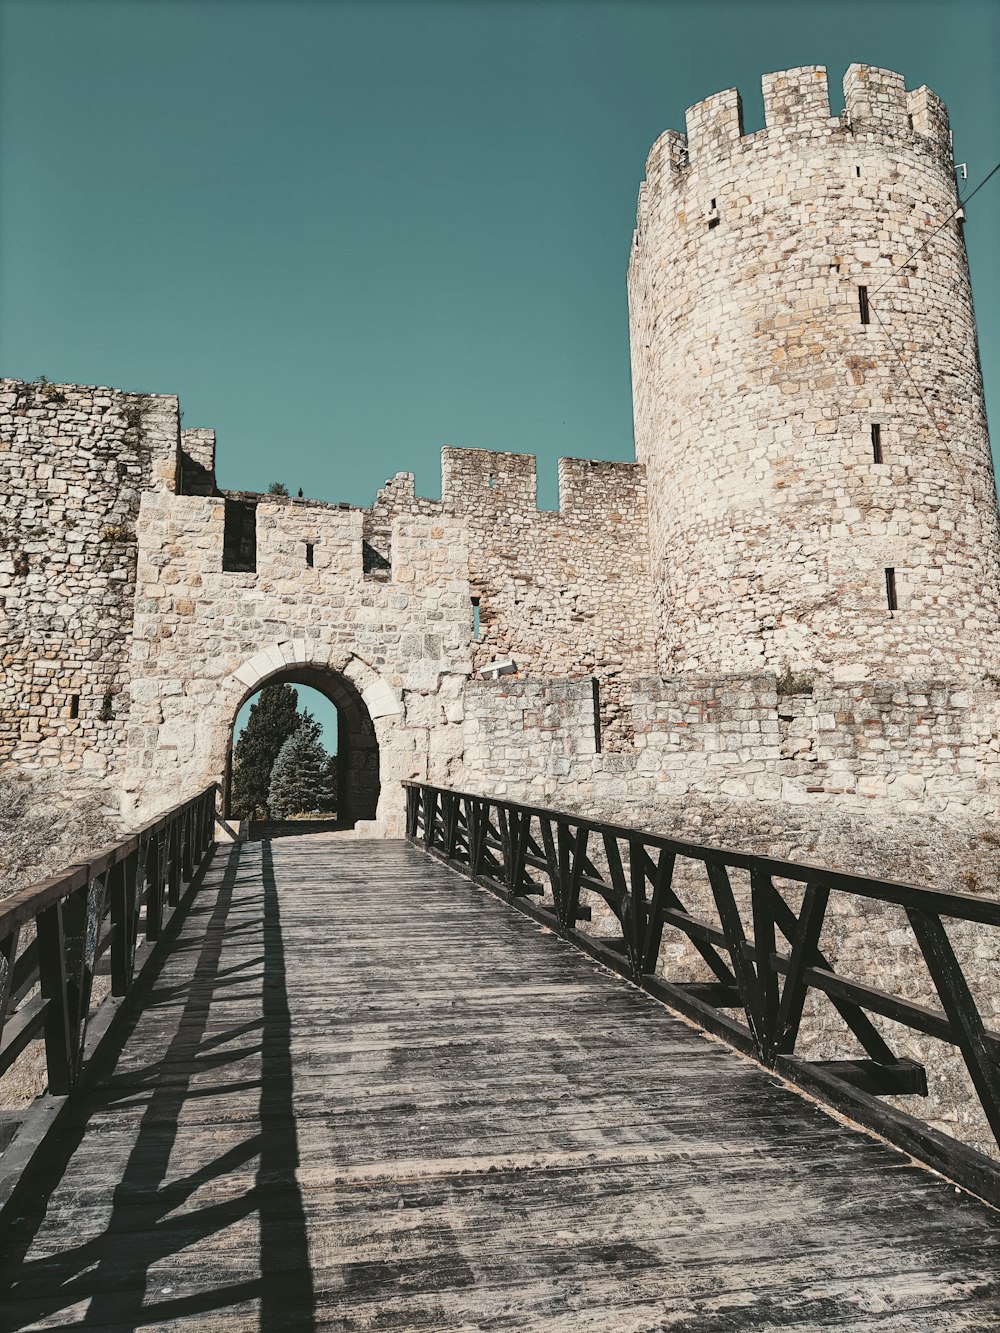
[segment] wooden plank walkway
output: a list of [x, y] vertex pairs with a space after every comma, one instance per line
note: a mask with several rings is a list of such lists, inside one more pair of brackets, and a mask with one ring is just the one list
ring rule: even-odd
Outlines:
[[1000, 1216], [830, 1115], [456, 874], [403, 843], [337, 842], [320, 836], [255, 843], [217, 857], [114, 1067], [90, 1090], [85, 1108], [55, 1152], [34, 1213], [19, 1224], [6, 1265], [0, 1328], [217, 1329], [762, 1330], [776, 1328], [863, 1330], [994, 1330], [1000, 1327]]

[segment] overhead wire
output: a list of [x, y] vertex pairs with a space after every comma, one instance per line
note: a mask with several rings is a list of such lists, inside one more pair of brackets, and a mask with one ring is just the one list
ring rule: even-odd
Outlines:
[[933, 238], [960, 212], [983, 187], [1000, 168], [1000, 161], [994, 167], [964, 199], [960, 198], [959, 203], [956, 207], [925, 240], [921, 245], [903, 260], [897, 267], [893, 269], [884, 281], [871, 295], [877, 294], [928, 245]]
[[914, 378], [901, 352], [877, 309], [872, 303], [872, 296], [881, 292], [934, 238], [972, 199], [1000, 169], [999, 161], [979, 183], [956, 207], [925, 239], [911, 254], [907, 256], [867, 298], [869, 311], [874, 314], [880, 326], [924, 408], [933, 427], [950, 455], [951, 451], [947, 440], [917, 382]]

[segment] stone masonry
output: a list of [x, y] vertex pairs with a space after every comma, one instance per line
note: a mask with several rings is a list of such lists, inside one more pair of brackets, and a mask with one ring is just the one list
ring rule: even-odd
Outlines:
[[976, 679], [997, 668], [998, 524], [968, 269], [945, 109], [926, 87], [908, 93], [899, 74], [855, 64], [844, 78], [845, 113], [831, 119], [825, 68], [811, 67], [768, 75], [763, 81], [766, 128], [744, 135], [738, 91], [729, 89], [689, 109], [686, 137], [669, 130], [653, 145], [640, 195], [629, 279], [637, 457], [648, 472], [654, 573], [661, 596], [661, 669], [725, 672], [818, 667], [840, 679], [919, 673]]
[[969, 281], [944, 108], [928, 89], [906, 92], [900, 75], [856, 65], [847, 72], [845, 115], [830, 117], [824, 70], [813, 66], [764, 77], [766, 129], [744, 136], [735, 89], [707, 99], [688, 112], [688, 136], [665, 133], [649, 155], [629, 273], [637, 463], [561, 460], [558, 511], [539, 511], [531, 456], [445, 448], [440, 501], [415, 496], [412, 474], [394, 476], [367, 509], [219, 489], [212, 430], [180, 430], [177, 399], [94, 388], [0, 381], [2, 663], [0, 763], [103, 779], [131, 822], [214, 780], [226, 787], [235, 713], [266, 680], [285, 679], [322, 688], [341, 710], [342, 789], [361, 830], [400, 833], [403, 777], [470, 785], [646, 821], [735, 803], [780, 839], [782, 821], [844, 829], [833, 858], [876, 845], [866, 833], [896, 819], [929, 821], [943, 840], [996, 824], [1000, 546]]

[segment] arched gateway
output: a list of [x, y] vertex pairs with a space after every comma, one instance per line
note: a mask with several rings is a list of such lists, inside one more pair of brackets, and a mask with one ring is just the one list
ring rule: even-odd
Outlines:
[[[380, 790], [379, 744], [374, 721], [358, 685], [346, 675], [327, 666], [297, 665], [269, 674], [258, 685], [246, 690], [231, 724], [222, 807], [231, 816], [232, 761], [236, 714], [264, 685], [282, 684], [307, 686], [325, 696], [337, 708], [338, 720], [337, 780], [337, 812], [340, 823], [353, 825], [362, 820], [376, 820]], [[379, 692], [377, 679], [372, 690], [373, 706], [385, 708], [385, 717], [397, 716], [400, 710], [396, 699], [388, 689]]]

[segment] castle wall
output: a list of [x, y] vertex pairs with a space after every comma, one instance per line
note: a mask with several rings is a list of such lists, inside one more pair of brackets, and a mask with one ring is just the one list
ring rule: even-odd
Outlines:
[[[962, 224], [946, 220], [958, 204], [945, 110], [926, 88], [906, 93], [901, 75], [853, 65], [845, 77], [846, 115], [830, 118], [824, 68], [809, 67], [764, 77], [765, 130], [744, 136], [738, 92], [731, 89], [690, 108], [687, 140], [671, 130], [653, 145], [640, 198], [629, 280], [637, 457], [648, 471], [654, 568], [662, 599], [662, 670], [755, 672], [765, 667], [824, 667], [843, 678], [893, 674], [979, 677], [996, 666], [1000, 542]], [[885, 569], [895, 570], [898, 609], [890, 611]], [[869, 324], [861, 323], [861, 286], [870, 296]], [[881, 430], [877, 462], [872, 426]]]
[[636, 803], [666, 809], [685, 799], [783, 803], [798, 810], [842, 811], [874, 820], [914, 816], [982, 822], [1000, 818], [1000, 693], [991, 685], [973, 689], [940, 682], [896, 681], [842, 683], [816, 682], [809, 693], [779, 694], [775, 676], [675, 677], [637, 680], [629, 686], [627, 701], [634, 727], [634, 744], [620, 753], [599, 753], [592, 681], [470, 681], [466, 689], [463, 779], [480, 789], [536, 803], [600, 809], [606, 818], [629, 824]]
[[434, 505], [437, 512], [464, 516], [468, 524], [471, 596], [478, 598], [480, 635], [471, 648], [477, 672], [496, 660], [512, 658], [521, 677], [593, 677], [599, 682], [600, 747], [610, 751], [628, 744], [632, 732], [622, 682], [655, 669], [655, 592], [649, 573], [648, 525], [644, 469], [633, 464], [567, 459], [559, 461], [559, 509], [555, 513], [537, 509], [535, 458], [529, 455], [445, 448], [442, 455], [442, 502], [413, 499], [411, 477], [397, 478], [381, 494], [375, 507], [384, 528], [387, 514]]
[[[392, 529], [393, 567], [390, 581], [375, 584], [363, 574], [361, 512], [260, 497], [256, 512], [256, 571], [234, 572], [222, 569], [226, 499], [146, 493], [138, 517], [139, 558], [124, 796], [126, 813], [140, 817], [224, 776], [235, 713], [265, 680], [279, 676], [337, 690], [346, 684], [365, 701], [379, 748], [382, 793], [375, 832], [400, 835], [403, 824], [402, 779], [416, 776], [447, 783], [461, 750], [461, 695], [468, 671], [468, 552], [464, 522], [452, 519], [397, 518]], [[307, 542], [312, 548], [313, 565], [307, 563]]]
[[8, 763], [100, 776], [112, 773], [122, 752], [126, 721], [136, 564], [135, 527], [142, 491], [172, 485], [177, 464], [178, 410], [176, 398], [129, 394], [109, 389], [4, 380], [0, 382], [0, 604], [3, 608], [0, 685], [0, 765]]

